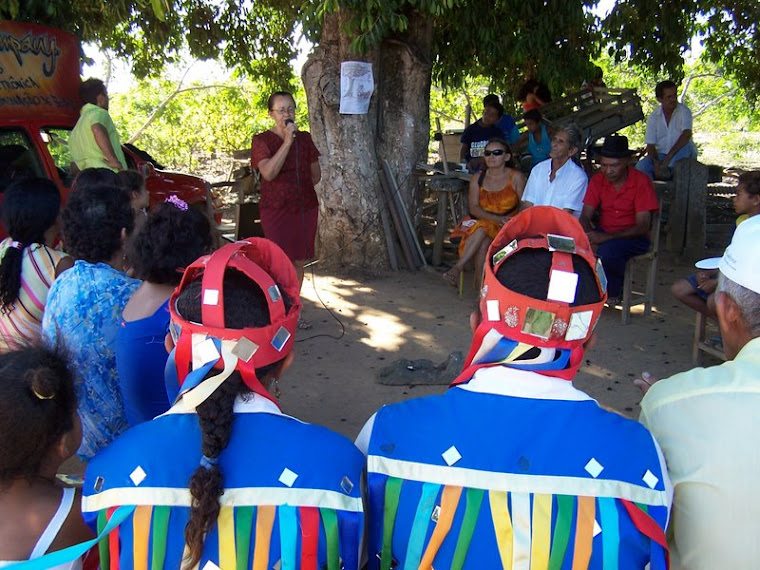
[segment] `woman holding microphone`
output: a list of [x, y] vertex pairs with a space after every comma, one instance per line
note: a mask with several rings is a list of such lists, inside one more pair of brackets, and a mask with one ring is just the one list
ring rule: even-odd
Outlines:
[[[293, 96], [289, 92], [277, 91], [270, 96], [267, 103], [270, 116], [275, 123], [270, 129], [252, 137], [251, 166], [259, 170], [261, 177], [260, 216], [265, 237], [277, 243], [285, 252], [293, 263], [299, 279], [299, 284], [303, 282], [305, 261], [314, 257], [314, 246], [318, 216], [318, 201], [314, 186], [321, 180], [321, 172], [318, 160], [319, 153], [308, 132], [298, 130], [294, 120], [296, 108]], [[299, 318], [298, 326], [301, 330], [311, 328], [311, 322]]]

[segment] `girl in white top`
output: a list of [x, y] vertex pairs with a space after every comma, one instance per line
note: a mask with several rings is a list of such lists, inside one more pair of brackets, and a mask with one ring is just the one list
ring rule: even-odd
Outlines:
[[[60, 550], [87, 540], [94, 536], [81, 518], [81, 494], [73, 489], [63, 488], [55, 476], [59, 466], [76, 452], [81, 440], [81, 427], [78, 416], [72, 376], [63, 357], [43, 348], [31, 347], [0, 354], [0, 566], [37, 558], [48, 552]], [[59, 567], [65, 569], [81, 569], [81, 559]]]

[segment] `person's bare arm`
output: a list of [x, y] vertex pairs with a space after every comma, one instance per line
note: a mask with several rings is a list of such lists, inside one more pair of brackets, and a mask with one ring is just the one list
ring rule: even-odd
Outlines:
[[469, 148], [469, 145], [465, 143], [462, 143], [460, 150], [459, 162], [466, 162], [467, 159], [466, 159]]
[[649, 231], [651, 219], [651, 211], [636, 212], [636, 222], [634, 226], [621, 231], [608, 233], [593, 231], [588, 233], [589, 240], [592, 245], [602, 243], [612, 239], [628, 239], [646, 236]]
[[592, 218], [596, 210], [591, 206], [584, 204], [580, 218], [580, 222], [583, 228], [586, 232], [590, 232], [594, 230], [594, 227], [592, 223]]
[[524, 173], [520, 171], [515, 169], [514, 174], [512, 179], [513, 183], [513, 187], [517, 195], [519, 200], [521, 201], [523, 196], [527, 181], [527, 179]]
[[104, 126], [98, 123], [94, 123], [91, 128], [96, 144], [104, 155], [106, 164], [111, 167], [117, 170], [122, 170], [123, 168], [116, 156], [115, 151], [112, 145], [107, 132]]
[[659, 164], [658, 154], [656, 148], [656, 144], [646, 144], [646, 154], [655, 164]]
[[294, 135], [296, 128], [295, 123], [290, 123], [286, 128], [285, 136], [281, 145], [272, 157], [261, 160], [256, 166], [264, 180], [271, 181], [278, 176], [287, 157], [289, 151], [294, 141]]
[[677, 152], [681, 150], [691, 139], [692, 135], [692, 129], [686, 129], [681, 132], [679, 137], [676, 141], [672, 147], [668, 152], [662, 162], [663, 164], [668, 165]]
[[65, 271], [73, 267], [74, 263], [74, 259], [69, 256], [65, 256], [60, 259], [55, 268], [55, 276], [56, 278], [62, 274]]
[[312, 184], [316, 185], [321, 179], [321, 170], [320, 165], [318, 160], [311, 163], [311, 174]]

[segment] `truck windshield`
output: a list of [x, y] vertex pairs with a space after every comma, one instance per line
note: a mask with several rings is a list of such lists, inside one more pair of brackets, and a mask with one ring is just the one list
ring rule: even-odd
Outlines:
[[71, 158], [68, 145], [69, 138], [72, 128], [45, 127], [40, 130], [41, 139], [47, 144], [49, 154], [51, 155], [62, 184], [66, 187], [70, 187], [74, 178], [71, 174]]
[[25, 132], [20, 129], [6, 128], [0, 130], [0, 192], [4, 192], [7, 186], [16, 179], [29, 176], [44, 177], [45, 173], [39, 155]]

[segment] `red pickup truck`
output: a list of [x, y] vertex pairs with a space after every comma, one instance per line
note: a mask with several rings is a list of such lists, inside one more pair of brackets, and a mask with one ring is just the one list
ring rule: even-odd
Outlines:
[[[54, 181], [61, 191], [64, 202], [68, 196], [72, 180], [68, 138], [78, 118], [81, 105], [78, 93], [80, 82], [80, 44], [76, 37], [63, 31], [26, 22], [0, 21], [0, 194], [16, 177], [28, 175], [46, 177]], [[146, 186], [151, 196], [151, 203], [160, 202], [170, 195], [176, 195], [191, 205], [202, 208], [214, 220], [213, 197], [209, 184], [199, 177], [163, 170], [150, 156], [131, 145], [124, 145], [123, 150], [129, 168], [138, 169], [147, 175]]]

